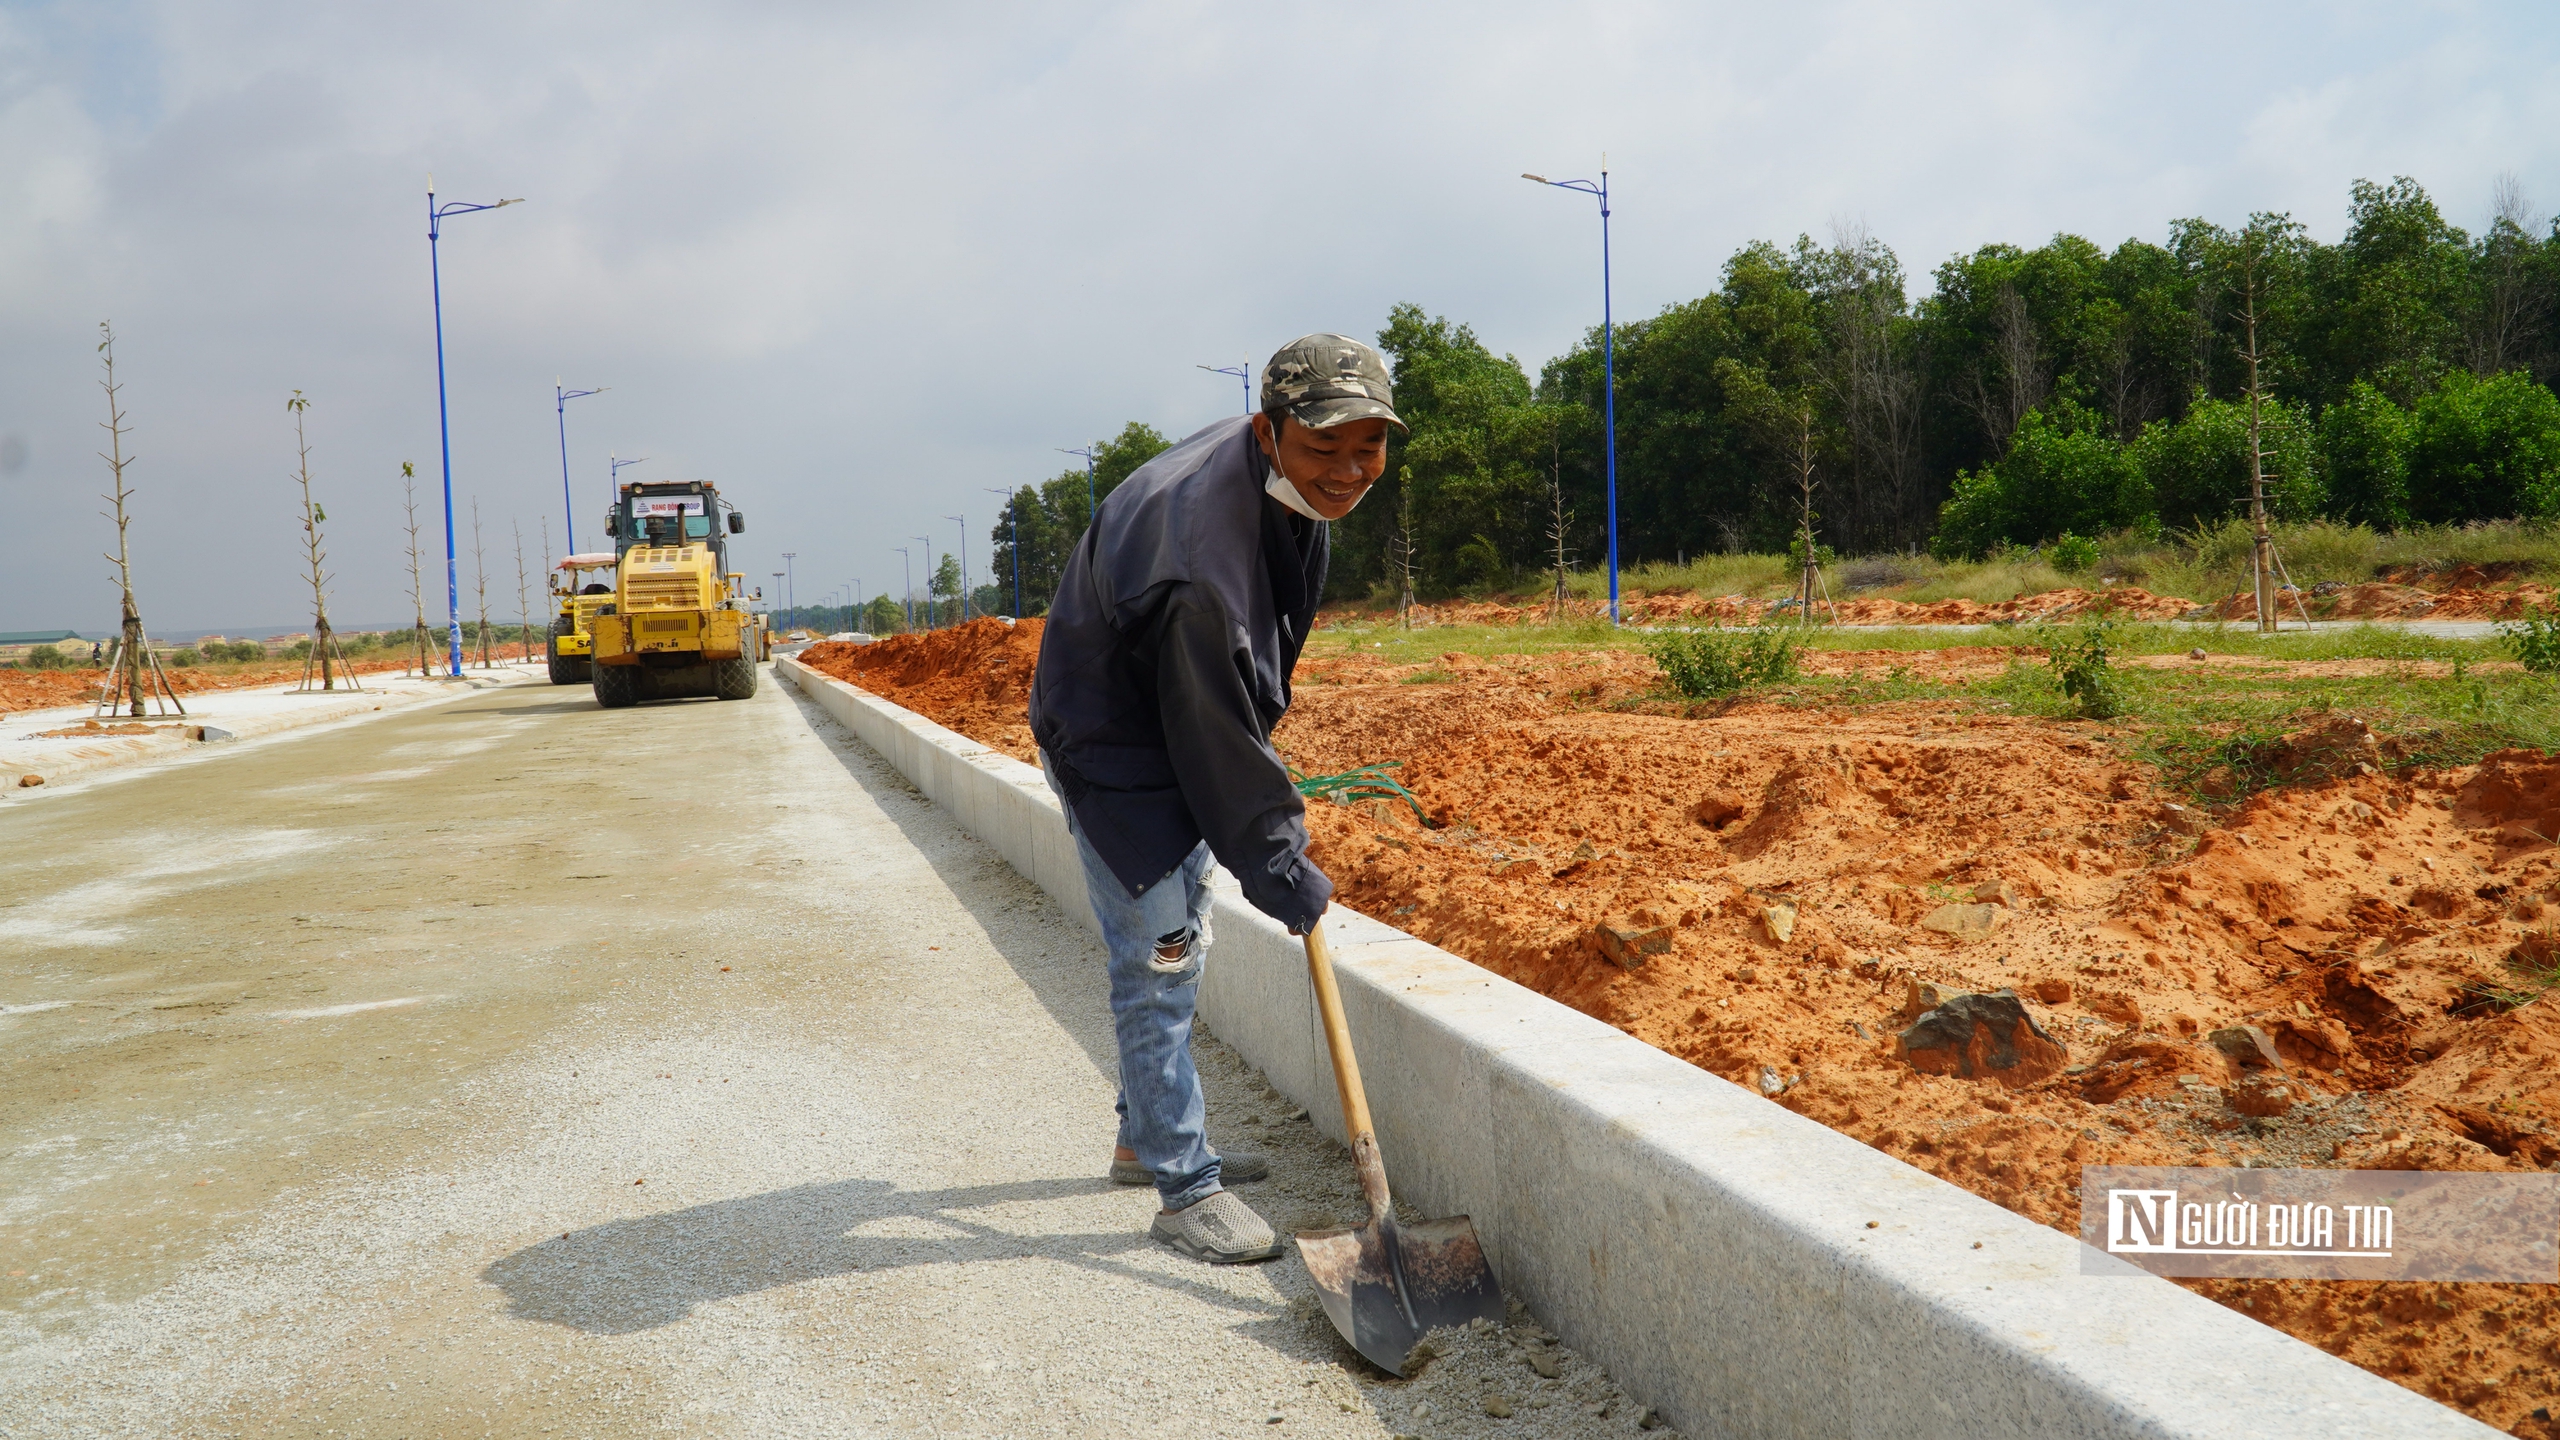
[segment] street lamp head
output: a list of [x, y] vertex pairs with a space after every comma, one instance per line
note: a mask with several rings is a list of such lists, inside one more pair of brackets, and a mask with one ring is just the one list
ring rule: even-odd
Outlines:
[[1521, 178], [1542, 184], [1549, 184], [1553, 183], [1545, 177], [1539, 175], [1523, 172]]

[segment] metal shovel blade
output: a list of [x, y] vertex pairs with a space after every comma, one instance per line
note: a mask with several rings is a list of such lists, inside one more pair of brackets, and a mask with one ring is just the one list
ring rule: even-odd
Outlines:
[[1432, 1329], [1464, 1325], [1480, 1316], [1497, 1323], [1505, 1318], [1505, 1302], [1468, 1216], [1403, 1223], [1382, 1215], [1368, 1224], [1299, 1234], [1296, 1242], [1329, 1320], [1363, 1357], [1400, 1378], [1413, 1345]]

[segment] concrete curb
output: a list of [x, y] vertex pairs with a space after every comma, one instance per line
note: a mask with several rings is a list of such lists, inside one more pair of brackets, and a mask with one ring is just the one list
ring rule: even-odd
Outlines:
[[[15, 713], [6, 718], [12, 736], [0, 739], [0, 799], [29, 798], [64, 783], [108, 771], [203, 753], [234, 742], [244, 742], [361, 717], [379, 711], [441, 702], [523, 680], [467, 676], [468, 689], [376, 689], [292, 700], [295, 709], [237, 717], [221, 713], [223, 699], [275, 700], [277, 687], [200, 692], [184, 698], [208, 709], [208, 717], [151, 717], [151, 724], [183, 728], [203, 724], [223, 732], [218, 742], [190, 740], [176, 728], [153, 734], [80, 739], [23, 740], [14, 738], [19, 729], [66, 728], [91, 717], [89, 708]], [[39, 787], [20, 787], [20, 775], [39, 774], [45, 783]]]
[[[1329, 919], [1344, 1001], [1396, 1189], [1427, 1214], [1471, 1213], [1506, 1290], [1689, 1435], [1773, 1437], [2176, 1437], [2495, 1436], [2487, 1426], [2154, 1277], [2082, 1277], [2080, 1242], [2002, 1209], [1376, 920], [1338, 909]], [[787, 658], [774, 668], [1088, 926], [1082, 874], [1052, 795], [1036, 769]], [[1341, 1139], [1331, 1079], [1297, 940], [1246, 904], [1222, 872], [1201, 1013], [1212, 1029]]]

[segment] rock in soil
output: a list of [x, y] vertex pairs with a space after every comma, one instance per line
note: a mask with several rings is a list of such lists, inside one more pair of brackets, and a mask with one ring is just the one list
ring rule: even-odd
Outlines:
[[1631, 919], [1607, 921], [1595, 929], [1594, 937], [1603, 955], [1627, 971], [1640, 968], [1648, 957], [1666, 954], [1672, 949], [1676, 927], [1665, 925], [1650, 925]]
[[2282, 1070], [2284, 1066], [2273, 1041], [2265, 1031], [2252, 1024], [2215, 1029], [2208, 1037], [2208, 1043], [2242, 1067]]
[[2249, 1074], [2225, 1092], [2230, 1107], [2241, 1114], [2253, 1117], [2269, 1118], [2287, 1115], [2295, 1103], [2309, 1092], [2261, 1071]]
[[1959, 995], [1925, 1014], [1898, 1037], [1897, 1052], [1917, 1071], [1968, 1078], [1993, 1078], [2014, 1089], [2034, 1084], [2059, 1072], [2069, 1059], [2068, 1050], [2038, 1026], [2014, 992], [2004, 990], [1987, 994]]
[[1903, 1004], [1898, 1018], [1906, 1024], [1916, 1020], [1922, 1015], [1967, 992], [1958, 987], [1943, 985], [1914, 978], [1906, 978]]
[[1793, 904], [1781, 901], [1767, 906], [1762, 913], [1763, 923], [1768, 937], [1775, 943], [1783, 945], [1789, 942], [1796, 928], [1797, 910]]
[[1999, 927], [2004, 913], [2000, 906], [1987, 903], [1954, 903], [1940, 906], [1920, 921], [1923, 928], [1964, 940], [1974, 940], [1988, 937]]

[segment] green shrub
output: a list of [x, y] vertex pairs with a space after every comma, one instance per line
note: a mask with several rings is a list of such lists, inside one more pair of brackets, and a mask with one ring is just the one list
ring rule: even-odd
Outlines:
[[2560, 674], [2560, 604], [2528, 610], [2516, 625], [2501, 624], [2496, 629], [2528, 672], [2543, 675]]
[[2334, 513], [2354, 523], [2396, 529], [2409, 521], [2411, 510], [2408, 489], [2412, 428], [2410, 415], [2367, 381], [2359, 379], [2321, 415], [2320, 444]]
[[1784, 630], [1764, 627], [1747, 630], [1698, 630], [1661, 632], [1647, 637], [1646, 648], [1673, 689], [1684, 697], [1699, 699], [1722, 698], [1754, 687], [1788, 682], [1799, 676], [1799, 641]]
[[199, 652], [193, 647], [180, 649], [169, 655], [168, 660], [172, 666], [183, 668], [197, 665], [201, 659]]
[[2048, 548], [2048, 559], [2056, 570], [2072, 574], [2084, 573], [2096, 565], [2100, 557], [2100, 547], [2097, 541], [2077, 536], [2066, 530], [2054, 540]]
[[[1800, 576], [1806, 560], [1806, 547], [1804, 537], [1800, 530], [1790, 538], [1787, 555], [1792, 574]], [[1835, 548], [1817, 541], [1813, 547], [1814, 563], [1818, 569], [1828, 570], [1838, 563], [1838, 554]]]
[[[2146, 427], [2130, 450], [2154, 499], [2159, 522], [2174, 529], [2203, 526], [2227, 516], [2245, 513], [2249, 496], [2249, 455], [2246, 401], [2197, 399], [2179, 422], [2156, 421]], [[2260, 407], [2261, 466], [2271, 515], [2299, 521], [2321, 513], [2325, 497], [2307, 410], [2274, 400]]]
[[1942, 558], [1953, 559], [1996, 553], [2002, 544], [2033, 544], [2065, 532], [2094, 534], [2155, 523], [2150, 488], [2131, 451], [2106, 435], [2096, 415], [2064, 398], [2028, 415], [2013, 437], [2008, 456], [1979, 472], [1958, 472], [1951, 497], [1941, 508], [1939, 530], [1930, 547]]
[[2408, 487], [2416, 520], [2455, 523], [2475, 517], [2560, 515], [2560, 397], [2520, 371], [2481, 380], [2457, 369], [2416, 405], [2411, 428]]
[[67, 668], [71, 662], [55, 644], [39, 644], [29, 650], [22, 663], [25, 669], [54, 669]]
[[2108, 644], [2110, 627], [2102, 622], [2083, 625], [2049, 644], [2049, 662], [2065, 694], [2084, 717], [2102, 719], [2122, 713], [2122, 698], [2116, 674], [2112, 671]]

